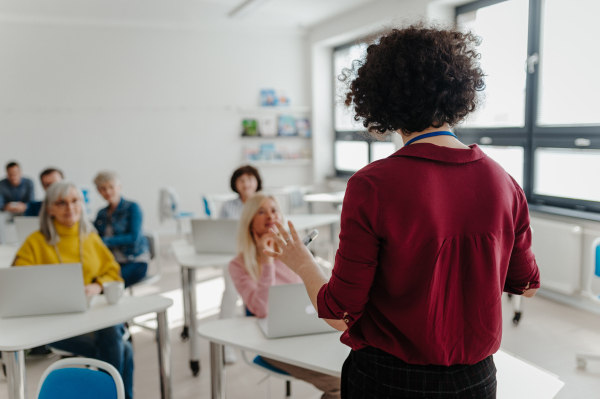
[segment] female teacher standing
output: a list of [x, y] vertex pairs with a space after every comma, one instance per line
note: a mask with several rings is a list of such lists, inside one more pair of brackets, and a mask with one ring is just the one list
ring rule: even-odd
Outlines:
[[344, 333], [341, 341], [353, 349], [342, 370], [342, 398], [496, 398], [496, 370], [491, 356], [500, 348], [502, 328], [501, 297], [503, 291], [531, 297], [539, 286], [539, 272], [531, 247], [531, 231], [526, 197], [518, 184], [476, 145], [465, 146], [449, 130], [477, 108], [477, 92], [484, 89], [484, 73], [479, 67], [476, 47], [480, 40], [471, 33], [427, 27], [419, 24], [400, 30], [393, 30], [368, 47], [366, 58], [344, 72], [349, 81], [346, 105], [353, 106], [358, 120], [373, 134], [400, 133], [405, 146], [389, 157], [372, 163], [355, 174], [348, 182], [341, 219], [340, 243], [331, 280], [324, 275], [290, 224], [291, 235], [279, 224], [271, 233], [280, 248], [280, 252], [265, 251], [280, 260], [301, 276], [319, 316]]

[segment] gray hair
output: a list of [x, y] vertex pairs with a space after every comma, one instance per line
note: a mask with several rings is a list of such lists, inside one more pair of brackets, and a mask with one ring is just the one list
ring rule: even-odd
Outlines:
[[91, 233], [96, 231], [93, 225], [85, 214], [83, 207], [84, 198], [82, 192], [74, 183], [65, 181], [53, 183], [48, 189], [40, 211], [40, 231], [44, 236], [49, 245], [55, 245], [61, 240], [56, 230], [51, 216], [47, 211], [48, 207], [52, 206], [57, 201], [67, 195], [71, 189], [75, 189], [78, 197], [82, 202], [82, 213], [79, 223], [80, 237], [86, 237]]
[[94, 183], [97, 187], [105, 183], [112, 182], [116, 183], [120, 182], [120, 179], [117, 173], [110, 171], [102, 171], [98, 173], [94, 179]]

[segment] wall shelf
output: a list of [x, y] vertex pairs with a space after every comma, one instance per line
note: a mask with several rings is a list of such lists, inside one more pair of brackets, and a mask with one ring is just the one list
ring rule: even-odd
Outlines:
[[245, 115], [261, 115], [275, 114], [279, 115], [294, 114], [308, 114], [311, 112], [311, 108], [308, 106], [274, 106], [272, 107], [238, 107], [237, 109], [238, 113]]

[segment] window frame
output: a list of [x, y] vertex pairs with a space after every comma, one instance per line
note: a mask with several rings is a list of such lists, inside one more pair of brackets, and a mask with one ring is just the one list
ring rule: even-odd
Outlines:
[[[592, 149], [600, 149], [600, 125], [594, 126], [537, 126], [539, 98], [540, 72], [539, 64], [536, 64], [534, 73], [527, 73], [526, 83], [525, 118], [524, 128], [457, 128], [456, 133], [462, 140], [484, 144], [487, 137], [492, 139], [491, 145], [524, 146], [524, 172], [523, 189], [530, 204], [537, 205], [564, 208], [587, 212], [600, 212], [600, 202], [574, 199], [561, 197], [551, 197], [534, 193], [535, 164], [534, 151], [540, 147]], [[528, 34], [527, 55], [540, 54], [542, 29], [542, 0], [529, 0]], [[459, 15], [509, 0], [478, 0], [455, 8], [455, 22]], [[575, 145], [575, 139], [585, 139], [590, 140], [590, 145], [584, 147]]]
[[383, 139], [370, 136], [365, 129], [363, 130], [336, 130], [336, 104], [338, 99], [337, 96], [335, 79], [337, 79], [337, 72], [335, 69], [335, 55], [336, 51], [343, 50], [365, 42], [365, 39], [358, 39], [346, 44], [334, 47], [331, 56], [333, 61], [331, 75], [334, 79], [333, 89], [333, 95], [334, 101], [332, 105], [332, 116], [334, 136], [333, 155], [333, 164], [336, 177], [345, 178], [351, 177], [355, 172], [336, 169], [337, 154], [335, 150], [335, 141], [360, 141], [367, 142], [368, 161], [369, 163], [373, 162], [371, 146], [373, 142], [392, 142], [391, 135], [388, 135]]

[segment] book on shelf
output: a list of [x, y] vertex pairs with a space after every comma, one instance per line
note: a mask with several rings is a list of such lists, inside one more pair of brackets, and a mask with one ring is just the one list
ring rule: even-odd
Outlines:
[[296, 127], [298, 135], [305, 138], [310, 138], [311, 136], [311, 130], [310, 123], [309, 119], [305, 118], [299, 118], [297, 119], [296, 120]]
[[279, 136], [296, 136], [298, 133], [296, 126], [296, 121], [293, 116], [285, 115], [279, 115], [278, 126]]
[[242, 126], [243, 130], [242, 132], [242, 136], [257, 136], [258, 134], [257, 121], [254, 119], [244, 119], [242, 122]]
[[263, 116], [259, 118], [258, 125], [260, 136], [265, 137], [276, 137], [278, 132], [277, 119], [275, 115], [269, 115], [267, 116]]

